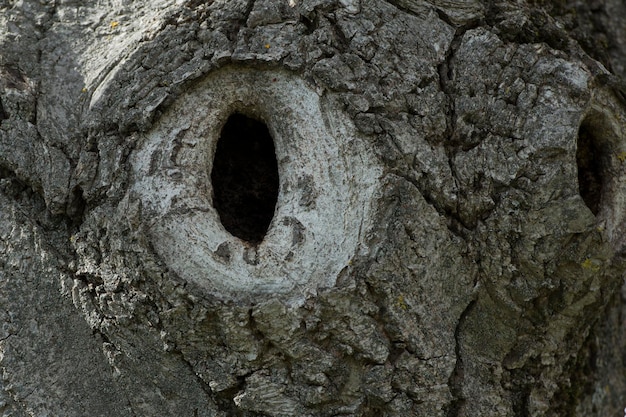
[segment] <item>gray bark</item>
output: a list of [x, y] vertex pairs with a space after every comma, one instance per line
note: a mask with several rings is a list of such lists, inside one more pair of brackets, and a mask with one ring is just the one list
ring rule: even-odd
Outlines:
[[[626, 7], [620, 0], [588, 1], [295, 0], [15, 1], [0, 1], [0, 412], [5, 416], [622, 416], [626, 405], [626, 262]], [[265, 122], [274, 141], [280, 186], [273, 219], [261, 243], [246, 241], [227, 231], [215, 206], [211, 168], [222, 126], [234, 111]]]

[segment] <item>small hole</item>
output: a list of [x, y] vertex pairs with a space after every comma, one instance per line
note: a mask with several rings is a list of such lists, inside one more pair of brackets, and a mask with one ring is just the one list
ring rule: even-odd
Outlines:
[[599, 147], [597, 139], [594, 136], [592, 127], [584, 122], [579, 129], [576, 156], [577, 160], [579, 192], [585, 203], [595, 216], [599, 213], [603, 184], [603, 153]]
[[252, 244], [258, 244], [263, 240], [272, 220], [278, 196], [279, 184], [278, 168], [273, 140], [265, 123], [251, 118], [239, 113], [234, 113], [228, 119], [223, 127], [216, 148], [211, 177], [213, 188], [213, 204], [218, 213], [222, 224], [229, 233]]
[[4, 120], [8, 119], [8, 115], [5, 110], [2, 104], [2, 102], [0, 99], [0, 122]]

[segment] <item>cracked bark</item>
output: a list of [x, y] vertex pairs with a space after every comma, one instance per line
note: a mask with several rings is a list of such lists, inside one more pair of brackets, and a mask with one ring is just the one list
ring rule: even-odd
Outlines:
[[[618, 0], [590, 2], [281, 0], [189, 1], [158, 0], [146, 5], [124, 0], [115, 7], [99, 2], [0, 2], [0, 384], [0, 412], [7, 415], [184, 416], [490, 416], [621, 416], [626, 405], [625, 326], [626, 170], [626, 114], [625, 107], [626, 7]], [[248, 243], [226, 232], [213, 205], [211, 168], [220, 131], [230, 114], [239, 112], [264, 122], [274, 142], [280, 185], [274, 218], [261, 242]]]

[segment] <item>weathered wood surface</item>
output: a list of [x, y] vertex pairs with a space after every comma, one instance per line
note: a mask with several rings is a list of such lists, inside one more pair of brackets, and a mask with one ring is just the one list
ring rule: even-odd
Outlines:
[[[4, 1], [0, 3], [0, 408], [5, 416], [543, 416], [620, 416], [626, 404], [624, 256], [626, 248], [626, 28], [626, 8], [620, 0], [551, 2], [294, 0]], [[274, 217], [261, 244], [241, 241], [224, 228], [212, 203], [211, 167], [222, 124], [236, 110], [265, 122], [274, 140], [280, 185]]]

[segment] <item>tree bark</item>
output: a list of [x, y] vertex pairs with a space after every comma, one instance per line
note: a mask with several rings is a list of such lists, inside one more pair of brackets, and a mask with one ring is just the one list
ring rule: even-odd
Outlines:
[[620, 1], [277, 0], [33, 1], [2, 1], [0, 7], [0, 411], [8, 416], [620, 416], [626, 406], [626, 101], [626, 6]]

